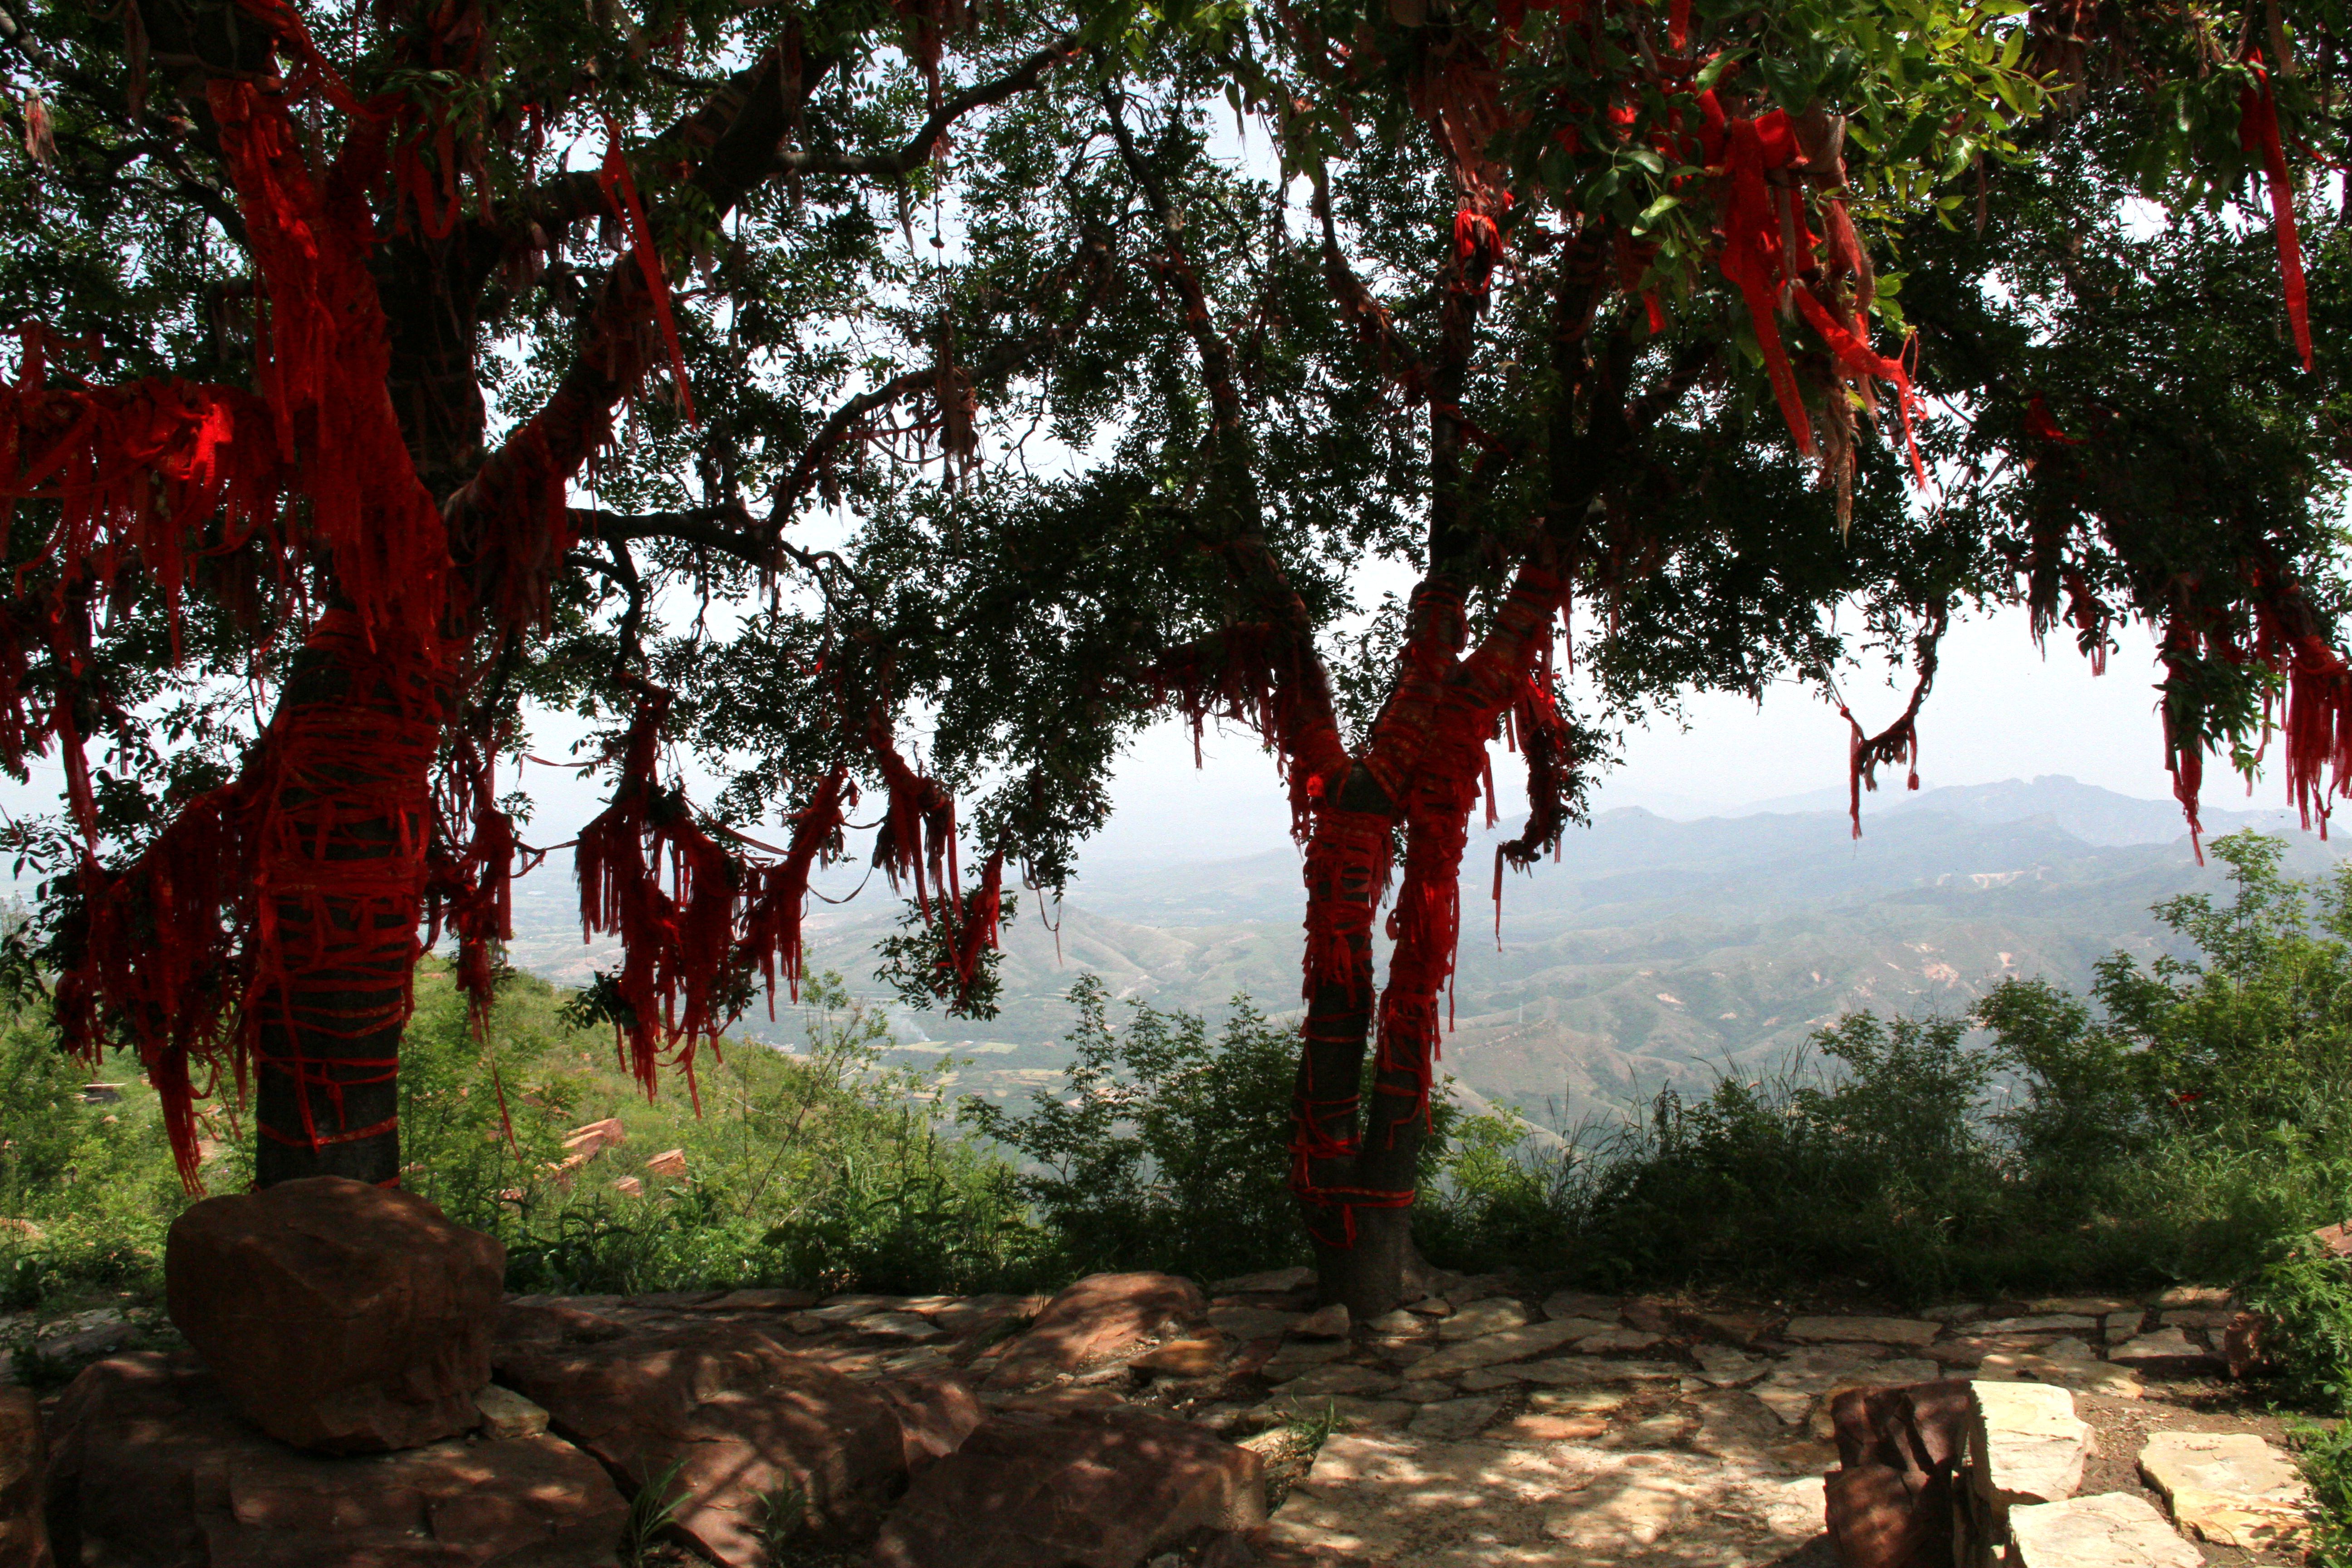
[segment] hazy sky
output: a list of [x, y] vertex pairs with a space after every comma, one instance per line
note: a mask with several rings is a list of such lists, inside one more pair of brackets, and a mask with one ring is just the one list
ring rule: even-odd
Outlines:
[[[2032, 646], [2022, 611], [1953, 626], [1944, 642], [1939, 678], [1920, 717], [1923, 788], [2060, 773], [2121, 793], [2152, 799], [2169, 796], [2153, 688], [2158, 677], [2152, 639], [2143, 628], [2126, 627], [2103, 677], [2094, 677], [2069, 640], [2053, 639], [2047, 659]], [[1628, 738], [1622, 766], [1607, 776], [1596, 803], [1601, 809], [1638, 805], [1676, 816], [1711, 815], [1787, 796], [1844, 788], [1847, 728], [1813, 687], [1775, 687], [1760, 707], [1735, 698], [1710, 698], [1688, 703], [1686, 731], [1668, 719]], [[1288, 819], [1270, 759], [1244, 733], [1210, 731], [1203, 743], [1204, 767], [1194, 772], [1189, 733], [1172, 722], [1150, 732], [1122, 763], [1114, 794], [1120, 814], [1090, 847], [1103, 858], [1194, 858], [1252, 853], [1284, 842]], [[1907, 675], [1899, 690], [1860, 673], [1845, 684], [1864, 726], [1875, 732], [1898, 713], [1908, 694]], [[2227, 770], [2211, 768], [2207, 778], [2216, 805], [2237, 804]], [[1519, 786], [1499, 758], [1496, 782], [1507, 806]], [[2257, 787], [2259, 803], [2276, 804], [2277, 789]]]

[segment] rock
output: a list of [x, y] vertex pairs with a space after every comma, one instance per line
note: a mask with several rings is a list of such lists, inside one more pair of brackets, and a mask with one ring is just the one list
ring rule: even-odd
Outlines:
[[1211, 1289], [1217, 1295], [1275, 1293], [1285, 1293], [1304, 1289], [1315, 1283], [1316, 1276], [1312, 1268], [1300, 1266], [1223, 1279], [1214, 1283]]
[[1883, 1348], [1874, 1344], [1830, 1344], [1794, 1352], [1784, 1357], [1753, 1390], [1755, 1396], [1789, 1426], [1802, 1424], [1819, 1399], [1837, 1389], [1896, 1386], [1937, 1381], [1941, 1370], [1933, 1361], [1885, 1359]]
[[633, 1175], [616, 1178], [611, 1184], [613, 1190], [625, 1196], [641, 1198], [644, 1194], [644, 1184], [641, 1178]]
[[656, 1154], [646, 1161], [643, 1168], [649, 1175], [672, 1179], [684, 1179], [687, 1175], [687, 1161], [683, 1148], [674, 1148]]
[[2252, 1552], [2299, 1549], [2309, 1526], [2310, 1492], [2293, 1459], [2255, 1434], [2163, 1431], [2151, 1434], [2138, 1458], [2138, 1470], [2165, 1499], [2177, 1527], [2196, 1540]]
[[1058, 1292], [1002, 1358], [987, 1378], [988, 1387], [1008, 1389], [1039, 1383], [1058, 1373], [1079, 1372], [1133, 1351], [1171, 1326], [1199, 1321], [1206, 1309], [1200, 1291], [1191, 1281], [1164, 1273], [1094, 1274]]
[[54, 1568], [44, 1516], [44, 1477], [47, 1457], [38, 1403], [31, 1390], [0, 1386], [0, 1563], [14, 1568]]
[[1683, 1369], [1669, 1363], [1624, 1362], [1601, 1359], [1566, 1359], [1522, 1363], [1510, 1368], [1517, 1380], [1550, 1386], [1577, 1386], [1624, 1383], [1670, 1383], [1677, 1381]]
[[1443, 1442], [1455, 1442], [1470, 1437], [1499, 1416], [1503, 1402], [1492, 1397], [1467, 1397], [1421, 1405], [1406, 1429], [1416, 1437]]
[[789, 1289], [747, 1289], [731, 1291], [701, 1305], [698, 1310], [715, 1312], [730, 1311], [760, 1311], [781, 1312], [805, 1310], [815, 1305], [819, 1299], [812, 1292]]
[[877, 1380], [869, 1386], [888, 1403], [899, 1426], [902, 1460], [909, 1475], [957, 1450], [986, 1415], [974, 1389], [965, 1378], [953, 1373], [933, 1372]]
[[1444, 1318], [1451, 1315], [1454, 1310], [1451, 1304], [1442, 1297], [1431, 1296], [1408, 1304], [1402, 1310], [1421, 1317]]
[[1661, 1335], [1636, 1329], [1614, 1329], [1576, 1340], [1572, 1347], [1579, 1354], [1596, 1355], [1635, 1353], [1665, 1342]]
[[551, 1421], [547, 1410], [509, 1389], [490, 1383], [476, 1393], [473, 1398], [482, 1419], [480, 1430], [482, 1436], [497, 1442], [546, 1434]]
[[924, 1469], [886, 1521], [872, 1554], [875, 1568], [1129, 1568], [1201, 1530], [1244, 1530], [1265, 1521], [1263, 1463], [1257, 1456], [1191, 1425], [1127, 1408], [1043, 1418], [1000, 1415], [980, 1425], [958, 1452]]
[[1298, 1321], [1289, 1331], [1295, 1335], [1313, 1339], [1344, 1339], [1349, 1335], [1351, 1324], [1349, 1310], [1344, 1303], [1333, 1302], [1319, 1309]]
[[2095, 1332], [2100, 1325], [2096, 1316], [2081, 1314], [2041, 1314], [1985, 1321], [1972, 1326], [1977, 1332], [1986, 1334], [2055, 1333]]
[[1244, 1342], [1286, 1334], [1301, 1320], [1302, 1314], [1244, 1305], [1223, 1304], [1212, 1306], [1207, 1311], [1207, 1322], [1234, 1340]]
[[1270, 1383], [1284, 1383], [1317, 1367], [1349, 1354], [1353, 1347], [1346, 1341], [1286, 1341], [1258, 1370]]
[[1396, 1309], [1370, 1321], [1363, 1326], [1371, 1333], [1389, 1336], [1416, 1334], [1422, 1331], [1424, 1326], [1423, 1321], [1408, 1309]]
[[626, 1132], [618, 1118], [607, 1118], [578, 1128], [564, 1135], [562, 1145], [569, 1152], [593, 1157], [606, 1148], [626, 1143]]
[[809, 1315], [828, 1325], [845, 1325], [888, 1310], [893, 1304], [890, 1299], [869, 1295], [839, 1295], [827, 1298], [820, 1304], [808, 1309]]
[[493, 1441], [446, 1441], [393, 1454], [331, 1458], [292, 1449], [253, 1428], [194, 1357], [140, 1353], [98, 1363], [68, 1388], [58, 1409], [48, 1484], [49, 1518], [62, 1563], [234, 1568], [609, 1568], [628, 1507], [602, 1468], [581, 1450], [547, 1435]]
[[883, 1311], [871, 1313], [853, 1321], [851, 1327], [855, 1334], [866, 1337], [883, 1338], [912, 1342], [921, 1342], [947, 1338], [945, 1331], [923, 1318], [910, 1313]]
[[2234, 1293], [2228, 1286], [2182, 1284], [2168, 1288], [2153, 1298], [2152, 1305], [2162, 1310], [2183, 1308], [2223, 1308], [2232, 1300]]
[[1554, 1292], [1544, 1300], [1540, 1308], [1546, 1319], [1561, 1319], [1573, 1317], [1596, 1319], [1613, 1325], [1618, 1321], [1621, 1306], [1620, 1298], [1589, 1292], [1564, 1289]]
[[2033, 1381], [2073, 1391], [2122, 1399], [2139, 1399], [2145, 1390], [2126, 1368], [2091, 1359], [2059, 1359], [2027, 1353], [2002, 1352], [1986, 1355], [1976, 1369], [1976, 1378], [1986, 1381]]
[[2145, 1311], [2145, 1304], [2136, 1300], [2110, 1297], [2042, 1298], [2027, 1304], [2033, 1314], [2103, 1317], [2112, 1314], [2129, 1314], [2136, 1317]]
[[2085, 1342], [2070, 1336], [2046, 1342], [2038, 1353], [2049, 1359], [2060, 1361], [2096, 1361], [2098, 1353]]
[[[1236, 1424], [1236, 1429], [1255, 1427], [1263, 1432], [1283, 1431], [1298, 1425], [1328, 1423], [1335, 1431], [1404, 1426], [1414, 1416], [1416, 1406], [1405, 1402], [1343, 1394], [1294, 1397], [1284, 1392], [1246, 1412]], [[1276, 1453], [1292, 1446], [1286, 1442]]]
[[257, 1192], [202, 1200], [180, 1215], [167, 1233], [166, 1279], [169, 1316], [243, 1414], [273, 1436], [299, 1447], [341, 1453], [381, 1451], [418, 1446], [467, 1430], [478, 1419], [471, 1396], [489, 1380], [489, 1338], [501, 1311], [504, 1249], [493, 1237], [449, 1223], [436, 1206], [415, 1195], [331, 1175], [284, 1182]]
[[1188, 1379], [1214, 1376], [1223, 1369], [1228, 1343], [1221, 1335], [1171, 1342], [1136, 1358], [1129, 1365], [1131, 1371], [1142, 1375]]
[[2155, 1363], [2209, 1363], [2217, 1371], [2224, 1364], [2222, 1358], [2189, 1340], [2179, 1327], [2162, 1327], [2140, 1335], [2109, 1350], [2106, 1359], [2118, 1363], [2137, 1364]]
[[2072, 1497], [2096, 1447], [2092, 1427], [2076, 1415], [2073, 1394], [2063, 1388], [2034, 1384], [1977, 1381], [1970, 1383], [1969, 1485], [1976, 1497], [1998, 1513], [2021, 1505], [2054, 1502]]
[[499, 1345], [499, 1380], [548, 1409], [557, 1430], [638, 1487], [678, 1461], [677, 1487], [689, 1496], [676, 1522], [700, 1552], [728, 1564], [764, 1562], [758, 1542], [764, 1497], [786, 1486], [796, 1488], [819, 1531], [848, 1536], [873, 1526], [907, 1468], [906, 1438], [897, 1409], [879, 1389], [784, 1350], [751, 1324], [698, 1321], [646, 1330], [593, 1344]]
[[2326, 1255], [2338, 1258], [2352, 1258], [2352, 1221], [2347, 1221], [2311, 1231], [2311, 1238]]
[[2188, 1307], [2162, 1309], [2159, 1314], [2159, 1326], [2214, 1331], [2226, 1329], [2238, 1314], [2236, 1310], [2225, 1307]]
[[2151, 1504], [2133, 1494], [2110, 1493], [2018, 1508], [2010, 1514], [2011, 1542], [2006, 1568], [2205, 1568], [2203, 1556], [2172, 1531]]
[[1724, 1345], [1702, 1343], [1693, 1347], [1692, 1353], [1700, 1369], [1699, 1376], [1717, 1387], [1730, 1387], [1751, 1382], [1766, 1373], [1773, 1363], [1760, 1358], [1750, 1356]]
[[1562, 1325], [1571, 1342], [1601, 1335], [1622, 1333], [1639, 1335], [1643, 1331], [1623, 1329], [1613, 1321], [1590, 1317], [1567, 1315], [1550, 1317], [1546, 1321]]
[[1463, 1391], [1487, 1392], [1494, 1389], [1519, 1386], [1517, 1379], [1496, 1375], [1491, 1382], [1474, 1383], [1474, 1379], [1485, 1378], [1490, 1375], [1484, 1371], [1464, 1375], [1457, 1384], [1436, 1381], [1405, 1382], [1388, 1393], [1390, 1398], [1413, 1404], [1435, 1403], [1458, 1396]]
[[494, 1346], [509, 1343], [523, 1344], [591, 1343], [619, 1338], [629, 1332], [627, 1327], [615, 1320], [562, 1301], [520, 1300], [507, 1303], [496, 1322]]
[[1400, 1385], [1398, 1377], [1364, 1365], [1339, 1364], [1318, 1367], [1279, 1384], [1275, 1393], [1286, 1397], [1384, 1393]]
[[1018, 1297], [1002, 1294], [988, 1294], [951, 1300], [929, 1314], [930, 1320], [957, 1338], [965, 1338], [1009, 1321], [1033, 1317], [1045, 1306], [1048, 1298], [1041, 1296]]
[[1465, 1341], [1504, 1330], [1517, 1328], [1530, 1322], [1529, 1314], [1520, 1303], [1508, 1298], [1490, 1297], [1463, 1307], [1439, 1324], [1438, 1336], [1442, 1342]]
[[1763, 1313], [1715, 1310], [1684, 1310], [1673, 1313], [1675, 1331], [1704, 1340], [1713, 1340], [1745, 1348], [1753, 1346], [1765, 1338], [1775, 1321]]
[[1608, 1430], [1608, 1422], [1600, 1415], [1528, 1410], [1488, 1434], [1495, 1440], [1507, 1444], [1573, 1441], [1598, 1437]]
[[1800, 1343], [1855, 1342], [1906, 1347], [1923, 1346], [1943, 1331], [1943, 1324], [1930, 1321], [1874, 1317], [1842, 1317], [1812, 1316], [1790, 1319], [1781, 1331], [1784, 1338]]
[[[1463, 1393], [1487, 1393], [1524, 1386], [1528, 1381], [1519, 1366], [1498, 1366], [1487, 1368], [1478, 1368], [1461, 1375], [1454, 1381]], [[1444, 1389], [1444, 1384], [1428, 1385]]]
[[1400, 1433], [1335, 1434], [1278, 1510], [1269, 1534], [1275, 1542], [1328, 1553], [1339, 1562], [1416, 1568], [1493, 1568], [1505, 1563], [1546, 1568], [1757, 1568], [1786, 1559], [1820, 1533], [1823, 1493], [1819, 1478], [1759, 1477], [1738, 1467], [1690, 1454], [1613, 1451], [1571, 1440], [1506, 1447], [1486, 1441], [1439, 1443]]
[[1601, 1447], [1637, 1449], [1671, 1447], [1682, 1444], [1696, 1432], [1699, 1425], [1698, 1416], [1685, 1406], [1675, 1406], [1610, 1431], [1601, 1441]]
[[1986, 1316], [1987, 1308], [1979, 1303], [1947, 1303], [1923, 1310], [1919, 1315], [1953, 1327], [1975, 1322]]
[[1622, 1302], [1618, 1315], [1626, 1326], [1662, 1336], [1671, 1332], [1674, 1310], [1670, 1304], [1654, 1297], [1640, 1297]]
[[1479, 1367], [1515, 1362], [1552, 1351], [1573, 1337], [1578, 1325], [1572, 1321], [1535, 1323], [1500, 1330], [1447, 1346], [1415, 1365], [1416, 1377], [1441, 1377]]

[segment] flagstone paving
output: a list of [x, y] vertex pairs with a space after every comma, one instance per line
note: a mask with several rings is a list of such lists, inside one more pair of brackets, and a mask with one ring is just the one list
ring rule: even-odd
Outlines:
[[[1301, 1334], [1314, 1305], [1311, 1282], [1287, 1271], [1218, 1286], [1092, 1351], [1044, 1355], [1026, 1331], [1047, 1299], [845, 1296], [821, 1300], [793, 1290], [681, 1292], [551, 1301], [631, 1330], [718, 1321], [756, 1327], [782, 1347], [864, 1383], [937, 1374], [964, 1381], [988, 1413], [1034, 1415], [1126, 1406], [1180, 1419], [1256, 1451], [1268, 1477], [1271, 1521], [1227, 1541], [1187, 1542], [1151, 1559], [1149, 1568], [1826, 1568], [1835, 1561], [1823, 1532], [1823, 1476], [1839, 1465], [1826, 1405], [1838, 1392], [1975, 1376], [2066, 1389], [2095, 1437], [2077, 1496], [2127, 1496], [2147, 1506], [2203, 1563], [2289, 1563], [2295, 1494], [2279, 1426], [2221, 1377], [2217, 1352], [2230, 1308], [2219, 1295], [1946, 1304], [1915, 1317], [1516, 1289], [1501, 1278], [1439, 1278], [1432, 1295], [1328, 1340]], [[113, 1311], [0, 1324], [0, 1339], [31, 1330], [37, 1343], [110, 1348], [95, 1331], [141, 1324], [145, 1315]], [[2051, 1515], [2053, 1537], [2118, 1529], [2118, 1504]]]

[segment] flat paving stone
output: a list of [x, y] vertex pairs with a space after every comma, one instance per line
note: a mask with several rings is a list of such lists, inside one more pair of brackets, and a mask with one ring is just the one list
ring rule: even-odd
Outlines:
[[2014, 1568], [2204, 1568], [2204, 1555], [2176, 1534], [2152, 1505], [2135, 1494], [2109, 1493], [2017, 1508], [2010, 1515], [2011, 1543], [2007, 1562]]
[[1423, 1377], [1441, 1376], [1481, 1367], [1518, 1361], [1555, 1350], [1573, 1337], [1576, 1324], [1572, 1321], [1531, 1323], [1504, 1329], [1446, 1346], [1416, 1365], [1415, 1372]]
[[2220, 1366], [2223, 1360], [2204, 1346], [2190, 1341], [2180, 1328], [2168, 1325], [2139, 1335], [2108, 1350], [2107, 1360], [2123, 1363], [2209, 1362]]
[[1548, 1442], [1527, 1446], [1428, 1441], [1407, 1433], [1348, 1435], [1328, 1442], [1274, 1519], [1276, 1541], [1412, 1568], [1759, 1568], [1785, 1559], [1822, 1533], [1823, 1493], [1820, 1478], [1759, 1477], [1704, 1456], [1654, 1451], [1620, 1452], [1586, 1443]]
[[1642, 1384], [1678, 1382], [1685, 1369], [1670, 1363], [1599, 1359], [1574, 1359], [1563, 1358], [1513, 1364], [1511, 1371], [1525, 1382], [1552, 1386], [1570, 1386], [1628, 1383]]
[[1540, 1307], [1547, 1319], [1562, 1319], [1575, 1317], [1596, 1319], [1612, 1326], [1617, 1322], [1621, 1307], [1620, 1298], [1583, 1291], [1561, 1290], [1546, 1297]]
[[2177, 1525], [2186, 1533], [2214, 1545], [2253, 1551], [2276, 1550], [2298, 1543], [2307, 1531], [2310, 1492], [2292, 1458], [2255, 1434], [2163, 1431], [2151, 1434], [2137, 1460], [2140, 1472], [2166, 1500]]
[[1503, 1401], [1491, 1397], [1469, 1397], [1421, 1405], [1406, 1429], [1416, 1437], [1443, 1442], [1460, 1441], [1468, 1438], [1496, 1419], [1503, 1410]]
[[1791, 1319], [1781, 1331], [1784, 1338], [1801, 1343], [1858, 1342], [1906, 1347], [1924, 1346], [1943, 1331], [1945, 1325], [1932, 1321], [1875, 1317], [1805, 1316]]
[[1528, 1323], [1532, 1316], [1522, 1304], [1507, 1298], [1491, 1297], [1469, 1304], [1440, 1322], [1437, 1335], [1442, 1342], [1465, 1341]]
[[1988, 1321], [1972, 1326], [1972, 1331], [1986, 1334], [2095, 1332], [2100, 1325], [2098, 1316], [2074, 1313], [2047, 1313]]
[[1627, 1354], [1647, 1351], [1665, 1342], [1664, 1336], [1638, 1330], [1613, 1329], [1576, 1340], [1572, 1346], [1579, 1354]]
[[1758, 1380], [1771, 1370], [1774, 1363], [1768, 1359], [1748, 1354], [1726, 1345], [1702, 1343], [1693, 1347], [1692, 1353], [1699, 1367], [1699, 1376], [1712, 1385], [1719, 1387], [1735, 1386]]
[[1275, 1391], [1277, 1395], [1297, 1396], [1382, 1393], [1399, 1386], [1400, 1380], [1394, 1375], [1371, 1367], [1357, 1364], [1325, 1364], [1279, 1384]]
[[2024, 1352], [1999, 1352], [1984, 1356], [1974, 1375], [1981, 1380], [2032, 1381], [2053, 1384], [2077, 1393], [2093, 1394], [2113, 1398], [2137, 1400], [2146, 1391], [2128, 1368], [2092, 1359], [2050, 1357]]
[[1938, 1363], [1927, 1360], [1869, 1358], [1854, 1353], [1859, 1347], [1821, 1346], [1785, 1356], [1772, 1373], [1753, 1387], [1754, 1394], [1788, 1426], [1802, 1424], [1821, 1397], [1841, 1388], [1883, 1387], [1936, 1381], [1943, 1374]]

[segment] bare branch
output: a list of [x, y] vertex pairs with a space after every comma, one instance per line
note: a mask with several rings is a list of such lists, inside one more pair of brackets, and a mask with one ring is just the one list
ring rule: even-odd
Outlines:
[[991, 81], [975, 85], [945, 100], [909, 140], [892, 152], [866, 154], [849, 154], [795, 149], [780, 151], [773, 165], [776, 174], [802, 175], [836, 175], [888, 178], [903, 177], [932, 161], [947, 131], [961, 118], [977, 109], [994, 105], [1039, 85], [1046, 70], [1076, 52], [1080, 44], [1076, 34], [1065, 34], [1031, 55], [1013, 71]]

